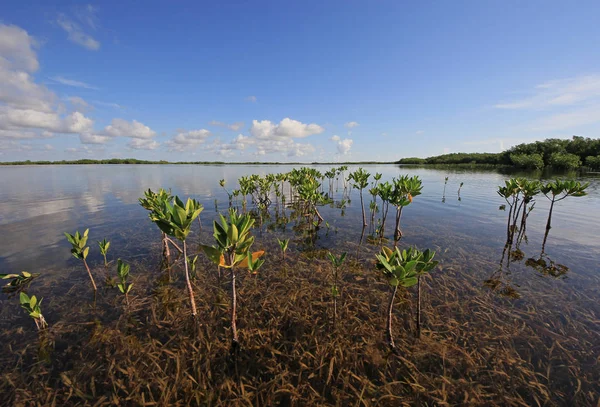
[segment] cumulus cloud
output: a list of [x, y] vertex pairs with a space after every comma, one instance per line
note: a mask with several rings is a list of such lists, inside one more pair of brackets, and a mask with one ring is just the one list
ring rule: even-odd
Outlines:
[[331, 137], [331, 139], [336, 145], [337, 150], [339, 155], [346, 155], [349, 153], [351, 148], [353, 144], [353, 140], [351, 139], [342, 139], [337, 135], [335, 135]]
[[38, 45], [34, 38], [21, 28], [14, 25], [10, 25], [0, 24], [0, 67], [11, 68], [28, 72], [34, 72], [38, 70], [39, 65], [34, 48]]
[[170, 151], [184, 151], [192, 148], [196, 148], [197, 146], [206, 142], [208, 138], [212, 136], [212, 134], [209, 130], [205, 129], [198, 129], [187, 131], [183, 130], [179, 130], [175, 136], [170, 140], [166, 143]]
[[241, 129], [244, 125], [244, 122], [237, 122], [230, 124], [224, 123], [226, 122], [216, 121], [214, 120], [209, 123], [209, 125], [228, 128], [233, 131], [237, 131]]
[[288, 140], [294, 138], [304, 138], [313, 135], [319, 134], [323, 132], [324, 128], [316, 124], [305, 124], [289, 118], [284, 118], [278, 125], [268, 120], [259, 121], [253, 120], [250, 130], [251, 135], [260, 140]]
[[157, 134], [151, 128], [135, 120], [129, 122], [123, 119], [117, 118], [112, 120], [111, 124], [106, 127], [104, 131], [105, 134], [112, 137], [127, 137], [145, 139], [149, 139], [155, 136]]
[[254, 103], [258, 102], [257, 101], [257, 97], [255, 96], [249, 96], [244, 100]]
[[346, 122], [344, 126], [349, 129], [351, 129], [359, 126], [359, 123], [355, 121], [350, 121], [352, 122]]
[[98, 50], [100, 47], [100, 42], [95, 39], [90, 35], [84, 32], [84, 30], [79, 24], [75, 22], [64, 14], [59, 14], [57, 21], [58, 25], [68, 34], [69, 41], [82, 46], [87, 49], [92, 50]]
[[53, 112], [46, 112], [27, 109], [16, 109], [5, 106], [0, 106], [0, 128], [7, 130], [15, 130], [21, 128], [29, 128], [46, 130], [56, 133], [78, 133], [88, 131], [93, 125], [93, 120], [86, 117], [81, 112], [75, 112], [63, 117]]
[[160, 145], [161, 144], [154, 140], [150, 139], [133, 138], [127, 145], [129, 147], [133, 149], [146, 150], [154, 150], [160, 146]]
[[[92, 106], [80, 96], [71, 96], [66, 98], [66, 106], [61, 103], [54, 93], [45, 87], [36, 83], [32, 74], [40, 67], [35, 50], [36, 42], [26, 31], [18, 27], [0, 24], [0, 140], [4, 146], [21, 151], [24, 147], [15, 140], [32, 139], [42, 139], [51, 137], [55, 134], [77, 134], [83, 148], [74, 148], [75, 153], [92, 151], [85, 145], [98, 145], [107, 143], [117, 137], [130, 138], [129, 147], [136, 149], [156, 149], [160, 144], [152, 139], [157, 135], [151, 128], [135, 120], [113, 119], [111, 123], [102, 130], [94, 130], [94, 121], [83, 113], [93, 110]], [[86, 83], [60, 77], [53, 77], [54, 82], [82, 88], [94, 88]], [[99, 151], [97, 146], [93, 151]]]
[[88, 133], [83, 133], [79, 135], [80, 140], [82, 144], [104, 144], [112, 140], [112, 137], [98, 134]]

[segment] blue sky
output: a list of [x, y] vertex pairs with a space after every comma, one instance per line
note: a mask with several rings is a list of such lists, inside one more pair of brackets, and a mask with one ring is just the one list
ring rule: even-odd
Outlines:
[[529, 1], [482, 1], [428, 2], [370, 1], [135, 2], [103, 1], [94, 3], [5, 0], [0, 5], [0, 161], [22, 160], [127, 157], [174, 160], [289, 161], [388, 160], [463, 151], [500, 151], [517, 143], [552, 137], [566, 138], [575, 135], [599, 138], [600, 104], [599, 2]]

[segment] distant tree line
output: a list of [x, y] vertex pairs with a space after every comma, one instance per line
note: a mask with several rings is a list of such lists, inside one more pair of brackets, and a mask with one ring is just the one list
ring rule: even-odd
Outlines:
[[529, 169], [541, 169], [545, 167], [570, 170], [586, 166], [591, 169], [600, 169], [600, 139], [595, 139], [573, 136], [572, 139], [548, 139], [531, 143], [520, 144], [500, 153], [454, 153], [425, 158], [404, 158], [398, 161], [399, 164], [482, 164], [502, 166], [510, 166]]
[[[32, 161], [28, 160], [24, 161], [0, 162], [0, 165], [71, 165], [94, 164], [175, 164], [212, 165], [306, 165], [305, 163], [293, 162], [236, 162], [214, 161], [199, 161], [191, 162], [187, 161], [171, 162], [163, 160], [157, 161], [140, 160], [133, 158], [126, 158], [122, 159], [115, 158], [111, 159], [104, 159], [100, 160], [90, 159], [71, 160], [51, 161]], [[391, 162], [363, 161], [361, 162], [345, 162], [325, 163], [313, 162], [312, 165], [334, 165], [345, 164], [350, 165], [355, 164], [359, 165], [370, 164], [395, 164]]]

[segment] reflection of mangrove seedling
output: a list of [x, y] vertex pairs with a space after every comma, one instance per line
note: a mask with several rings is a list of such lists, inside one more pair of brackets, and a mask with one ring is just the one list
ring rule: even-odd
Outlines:
[[85, 267], [91, 280], [94, 291], [98, 291], [93, 277], [86, 260], [89, 252], [89, 247], [86, 247], [88, 236], [89, 229], [86, 229], [82, 236], [77, 230], [74, 235], [69, 235], [71, 234], [64, 232], [67, 239], [72, 246], [71, 252], [74, 257], [83, 261]]
[[421, 194], [422, 186], [422, 182], [418, 176], [408, 177], [410, 176], [406, 175], [393, 180], [394, 187], [390, 202], [397, 208], [395, 228], [394, 239], [396, 242], [402, 237], [402, 233], [400, 229], [400, 222], [403, 208], [413, 202], [413, 197]]
[[446, 176], [445, 178], [444, 185], [442, 201], [442, 203], [445, 203], [446, 197], [445, 199], [445, 194], [446, 188], [448, 181], [449, 177]]
[[128, 298], [128, 294], [133, 287], [133, 283], [128, 283], [127, 280], [129, 276], [130, 270], [130, 265], [125, 263], [118, 259], [117, 264], [117, 274], [120, 282], [116, 284], [117, 288], [125, 295], [127, 304], [129, 304]]
[[497, 293], [502, 296], [512, 299], [519, 299], [521, 296], [515, 288], [511, 284], [502, 281], [498, 278], [491, 278], [484, 281], [484, 286]]
[[551, 222], [554, 204], [570, 196], [579, 197], [587, 195], [586, 190], [590, 183], [581, 184], [579, 181], [569, 180], [561, 180], [557, 179], [556, 181], [547, 183], [540, 188], [542, 192], [551, 203], [548, 216], [542, 251], [544, 251], [545, 246], [548, 234], [551, 228]]
[[[556, 263], [552, 260], [546, 255], [542, 254], [539, 259], [531, 258], [527, 259], [525, 263], [527, 267], [528, 266], [534, 269], [538, 272], [543, 275], [548, 275], [555, 278], [563, 277], [569, 270], [567, 266], [560, 264]], [[548, 261], [543, 258], [545, 257]]]
[[282, 260], [285, 260], [285, 254], [287, 250], [290, 238], [281, 240], [278, 237], [277, 239], [278, 243], [280, 247], [282, 254]]
[[195, 320], [197, 317], [197, 313], [193, 290], [190, 280], [188, 264], [187, 249], [186, 239], [190, 232], [193, 221], [199, 216], [203, 209], [202, 205], [194, 199], [188, 198], [185, 204], [176, 196], [172, 203], [164, 202], [161, 206], [151, 213], [151, 218], [165, 234], [176, 238], [182, 242], [186, 282], [192, 310], [192, 314]]
[[[380, 253], [376, 255], [377, 261], [377, 267], [388, 280], [389, 285], [393, 288], [388, 308], [387, 321], [387, 333], [388, 343], [391, 348], [395, 350], [395, 345], [392, 330], [392, 313], [394, 300], [399, 286], [406, 288], [411, 287], [419, 283], [419, 277], [424, 274], [432, 270], [437, 266], [438, 262], [433, 260], [435, 253], [428, 249], [422, 252], [417, 249], [411, 248], [401, 251], [397, 247], [393, 250], [387, 247], [383, 247]], [[420, 322], [420, 298], [418, 298], [419, 302], [417, 316], [419, 324]]]
[[106, 268], [108, 265], [106, 255], [108, 251], [110, 246], [110, 242], [105, 239], [102, 239], [104, 240], [98, 242], [101, 254], [102, 254], [104, 259], [104, 264]]
[[20, 275], [18, 274], [0, 274], [0, 279], [7, 280], [11, 279], [6, 285], [2, 287], [2, 291], [7, 294], [14, 294], [26, 290], [32, 281], [41, 274], [34, 274], [24, 271], [22, 271]]
[[335, 327], [337, 315], [337, 297], [339, 296], [338, 279], [339, 269], [345, 260], [346, 256], [346, 252], [344, 252], [338, 257], [334, 256], [331, 252], [326, 253], [332, 264], [333, 268], [332, 276], [333, 280], [333, 283], [331, 288], [332, 298], [334, 306], [334, 310], [333, 325]]
[[43, 299], [38, 300], [34, 294], [30, 298], [26, 293], [22, 292], [20, 294], [20, 303], [21, 307], [25, 310], [34, 321], [38, 330], [43, 330], [48, 326], [42, 313], [41, 308], [41, 303]]
[[368, 186], [368, 180], [370, 176], [370, 173], [366, 172], [363, 168], [359, 168], [359, 169], [349, 174], [349, 178], [352, 182], [353, 187], [359, 189], [360, 199], [362, 212], [363, 222], [363, 226], [367, 226], [366, 216], [365, 211], [363, 200], [363, 189]]
[[[220, 215], [221, 224], [216, 221], [213, 222], [214, 230], [214, 235], [217, 245], [213, 246], [200, 245], [208, 258], [220, 267], [229, 268], [231, 271], [231, 319], [232, 341], [232, 350], [236, 350], [239, 346], [239, 341], [236, 322], [237, 303], [236, 284], [236, 267], [253, 267], [256, 269], [263, 263], [258, 263], [254, 264], [260, 256], [264, 254], [264, 251], [251, 253], [250, 248], [254, 241], [254, 237], [250, 235], [250, 231], [255, 221], [249, 214], [240, 215], [234, 209], [230, 209], [229, 214], [229, 220], [222, 215]], [[254, 263], [250, 266], [250, 262]]]

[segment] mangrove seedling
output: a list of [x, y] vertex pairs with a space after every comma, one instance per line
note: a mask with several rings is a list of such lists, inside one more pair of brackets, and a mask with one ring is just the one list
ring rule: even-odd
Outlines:
[[337, 313], [337, 298], [339, 295], [338, 281], [339, 273], [339, 269], [343, 263], [346, 257], [346, 252], [344, 252], [338, 257], [334, 256], [331, 252], [326, 253], [332, 264], [333, 268], [332, 276], [333, 278], [333, 283], [331, 289], [333, 303], [334, 307], [333, 326], [335, 327], [336, 323]]
[[89, 267], [86, 260], [89, 252], [89, 247], [86, 246], [88, 235], [89, 229], [86, 229], [82, 236], [77, 230], [74, 235], [68, 233], [64, 233], [67, 239], [72, 246], [71, 252], [74, 257], [83, 261], [85, 267], [91, 280], [94, 291], [97, 291], [97, 287]]
[[285, 260], [285, 254], [287, 250], [290, 238], [281, 240], [278, 237], [277, 239], [278, 243], [280, 247], [282, 254], [282, 260]]
[[[201, 245], [201, 247], [211, 261], [221, 267], [231, 269], [231, 319], [232, 341], [232, 351], [238, 349], [239, 345], [239, 340], [236, 322], [237, 303], [236, 282], [236, 267], [251, 267], [249, 262], [254, 262], [265, 253], [262, 251], [251, 253], [250, 248], [254, 241], [254, 237], [250, 235], [250, 231], [255, 221], [249, 214], [239, 215], [235, 209], [231, 208], [229, 211], [229, 220], [220, 214], [220, 223], [216, 221], [213, 222], [216, 246]], [[253, 263], [252, 267], [258, 268], [263, 263]]]
[[464, 182], [461, 182], [458, 189], [457, 193], [458, 197], [460, 197], [460, 193], [463, 185], [464, 185]]
[[224, 189], [228, 196], [229, 204], [230, 208], [232, 204], [232, 194], [225, 188], [226, 183], [224, 179], [222, 179], [219, 181], [219, 185]]
[[38, 277], [41, 274], [34, 274], [24, 271], [22, 271], [20, 275], [18, 274], [0, 274], [0, 279], [7, 280], [11, 279], [3, 288], [2, 286], [2, 291], [7, 294], [14, 294], [26, 290], [27, 288], [34, 278]]
[[117, 272], [120, 282], [116, 284], [119, 290], [125, 295], [126, 299], [127, 305], [129, 304], [128, 298], [128, 294], [131, 290], [133, 286], [133, 283], [128, 283], [127, 281], [130, 271], [130, 265], [125, 263], [118, 259], [117, 266]]
[[397, 208], [394, 238], [395, 242], [396, 242], [403, 236], [400, 228], [400, 224], [403, 208], [412, 203], [414, 197], [421, 194], [422, 186], [422, 182], [418, 176], [408, 177], [410, 176], [406, 175], [393, 180], [394, 187], [390, 201]]
[[193, 221], [199, 216], [204, 207], [196, 200], [188, 198], [185, 205], [179, 197], [175, 196], [173, 203], [163, 202], [161, 206], [151, 213], [151, 218], [165, 234], [176, 238], [182, 242], [186, 282], [192, 310], [192, 315], [195, 320], [197, 319], [197, 313], [193, 290], [190, 279], [188, 264], [187, 247], [186, 240], [190, 232]]
[[[139, 198], [139, 202], [142, 207], [150, 211], [149, 217], [153, 222], [156, 217], [152, 212], [159, 212], [166, 202], [170, 202], [173, 198], [170, 192], [160, 188], [157, 194], [150, 189], [144, 192], [145, 198]], [[165, 233], [161, 231], [163, 255], [168, 264], [170, 260], [170, 256], [169, 241], [170, 241]], [[179, 252], [181, 252], [180, 248], [175, 245], [171, 242]]]
[[383, 247], [380, 253], [376, 255], [377, 261], [377, 267], [388, 280], [388, 284], [392, 287], [392, 291], [388, 307], [387, 322], [387, 338], [389, 346], [393, 349], [396, 350], [392, 330], [392, 317], [393, 305], [399, 285], [405, 288], [411, 287], [419, 283], [419, 276], [430, 271], [437, 266], [438, 262], [432, 260], [436, 253], [428, 249], [422, 252], [417, 249], [411, 248], [400, 251], [397, 247], [393, 250], [387, 247]]
[[104, 238], [103, 240], [98, 242], [101, 254], [102, 254], [104, 259], [104, 263], [105, 267], [108, 267], [108, 264], [106, 255], [108, 251], [111, 243]]
[[41, 303], [43, 299], [38, 300], [34, 294], [30, 298], [26, 293], [22, 292], [20, 294], [20, 303], [21, 307], [25, 310], [34, 321], [38, 330], [43, 330], [48, 326], [42, 313], [41, 308]]
[[359, 168], [359, 169], [349, 174], [349, 178], [352, 182], [353, 187], [359, 189], [360, 199], [362, 212], [363, 222], [363, 226], [366, 227], [367, 225], [365, 210], [363, 199], [363, 189], [368, 187], [368, 180], [370, 176], [370, 173], [366, 172], [363, 168]]
[[581, 184], [581, 182], [572, 180], [562, 180], [558, 179], [553, 182], [546, 183], [541, 189], [541, 191], [551, 203], [550, 206], [549, 213], [546, 225], [546, 229], [543, 244], [544, 249], [547, 238], [548, 234], [551, 228], [551, 222], [554, 204], [570, 196], [579, 197], [587, 195], [586, 190], [590, 183]]

